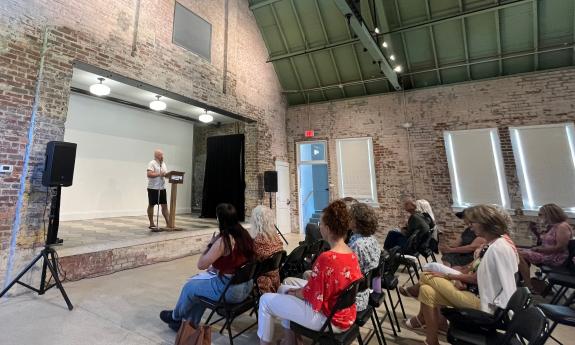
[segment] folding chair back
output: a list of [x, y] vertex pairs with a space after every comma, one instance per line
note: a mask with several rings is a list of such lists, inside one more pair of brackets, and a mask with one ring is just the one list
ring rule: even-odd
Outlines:
[[537, 345], [544, 344], [549, 332], [549, 327], [547, 319], [544, 313], [538, 307], [530, 307], [515, 314], [505, 334], [504, 340], [499, 343], [504, 344], [522, 344]]
[[290, 252], [285, 259], [282, 264], [280, 270], [280, 278], [282, 281], [287, 277], [298, 277], [303, 273], [304, 269], [304, 256], [307, 250], [308, 246], [306, 243], [300, 245]]
[[231, 279], [228, 285], [228, 286], [241, 284], [249, 281], [253, 279], [257, 266], [257, 262], [248, 262], [238, 269]]
[[270, 257], [260, 262], [257, 266], [255, 277], [256, 278], [265, 274], [271, 272], [280, 268], [282, 258], [286, 255], [286, 251], [278, 251], [270, 256]]

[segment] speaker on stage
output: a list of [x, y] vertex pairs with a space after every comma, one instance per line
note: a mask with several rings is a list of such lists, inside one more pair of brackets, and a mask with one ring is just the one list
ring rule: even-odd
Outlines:
[[278, 191], [278, 184], [277, 171], [265, 171], [264, 174], [264, 191], [267, 192], [274, 192], [274, 193]]
[[47, 187], [60, 186], [71, 186], [73, 181], [73, 177], [77, 144], [73, 143], [56, 141], [52, 141], [47, 143], [45, 166], [42, 180], [42, 184]]

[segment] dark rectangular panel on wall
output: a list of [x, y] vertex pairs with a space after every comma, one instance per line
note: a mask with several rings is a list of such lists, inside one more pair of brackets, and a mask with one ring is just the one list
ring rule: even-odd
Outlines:
[[211, 35], [212, 29], [211, 24], [182, 5], [176, 2], [175, 8], [172, 41], [176, 44], [211, 61]]

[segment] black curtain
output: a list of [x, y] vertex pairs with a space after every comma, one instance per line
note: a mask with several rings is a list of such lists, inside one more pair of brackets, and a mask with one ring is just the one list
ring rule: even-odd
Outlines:
[[245, 221], [245, 180], [244, 157], [244, 134], [216, 136], [207, 138], [207, 152], [204, 179], [201, 218], [216, 218], [216, 208], [219, 203], [229, 203], [235, 206], [240, 220]]

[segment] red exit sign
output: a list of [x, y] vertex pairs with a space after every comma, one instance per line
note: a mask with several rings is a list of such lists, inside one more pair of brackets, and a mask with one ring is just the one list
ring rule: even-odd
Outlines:
[[314, 130], [306, 130], [305, 133], [305, 137], [308, 138], [314, 137], [315, 133], [314, 134]]

